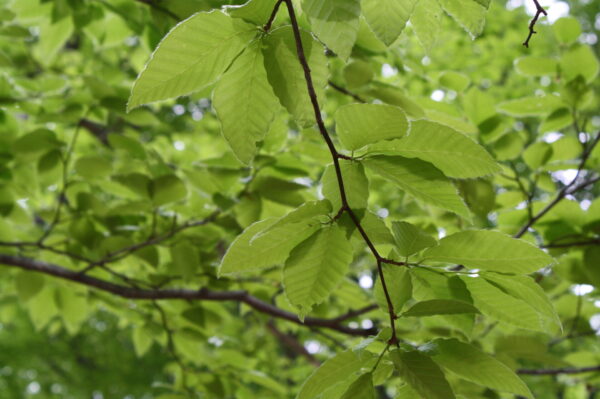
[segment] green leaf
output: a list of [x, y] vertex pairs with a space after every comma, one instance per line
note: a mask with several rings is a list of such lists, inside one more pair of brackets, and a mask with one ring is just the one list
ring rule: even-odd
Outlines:
[[515, 68], [520, 73], [527, 76], [538, 76], [555, 75], [557, 72], [558, 62], [554, 59], [548, 57], [532, 56], [524, 56], [526, 57], [521, 57], [515, 60]]
[[535, 170], [547, 163], [550, 159], [552, 155], [553, 151], [552, 146], [546, 142], [540, 141], [532, 144], [526, 148], [522, 155], [523, 159], [528, 166], [533, 170]]
[[[386, 284], [390, 298], [392, 304], [396, 313], [399, 313], [404, 305], [412, 296], [412, 284], [410, 274], [406, 267], [400, 267], [388, 264], [383, 264], [382, 267], [384, 273]], [[388, 309], [387, 301], [381, 284], [380, 282], [375, 285], [374, 294], [376, 301], [382, 310], [387, 313]]]
[[375, 399], [376, 393], [373, 384], [373, 376], [370, 372], [362, 375], [355, 381], [351, 384], [341, 397], [340, 399]]
[[[412, 122], [410, 135], [386, 146], [389, 151], [402, 156], [412, 158], [418, 158], [431, 163], [449, 177], [456, 178], [470, 178], [483, 176], [499, 172], [501, 170], [499, 166], [485, 149], [465, 135], [447, 126], [434, 122], [423, 120]], [[376, 148], [385, 148], [383, 145]]]
[[450, 235], [441, 239], [438, 246], [427, 249], [423, 254], [424, 259], [452, 263], [461, 264], [469, 268], [511, 273], [519, 273], [524, 274], [531, 273], [554, 262], [553, 258], [538, 248], [525, 241], [513, 238], [499, 232], [483, 230], [467, 230]]
[[406, 257], [414, 254], [426, 248], [436, 245], [437, 241], [432, 237], [428, 235], [410, 223], [404, 222], [392, 222], [392, 230], [397, 244], [396, 249], [399, 255]]
[[402, 32], [418, 0], [362, 0], [362, 10], [366, 20], [372, 30], [380, 40], [389, 46], [397, 39]]
[[453, 314], [476, 313], [480, 313], [479, 310], [470, 303], [458, 300], [444, 299], [434, 299], [420, 302], [417, 302], [401, 315], [403, 317], [419, 317], [436, 315]]
[[176, 273], [188, 279], [193, 277], [198, 270], [199, 264], [199, 256], [194, 246], [186, 242], [180, 242], [170, 248], [172, 262]]
[[159, 206], [182, 200], [187, 197], [187, 189], [183, 181], [174, 175], [164, 175], [153, 180], [151, 184], [151, 190], [153, 203], [157, 206]]
[[237, 158], [244, 163], [249, 164], [256, 152], [256, 143], [264, 138], [268, 131], [277, 111], [277, 99], [272, 90], [267, 78], [262, 51], [262, 40], [257, 40], [250, 45], [234, 62], [230, 69], [226, 72], [216, 85], [213, 95], [213, 105], [221, 122], [222, 132]]
[[440, 31], [439, 27], [443, 15], [443, 11], [437, 0], [421, 0], [418, 1], [410, 18], [411, 25], [415, 31], [417, 38], [427, 53], [429, 52], [436, 42]]
[[89, 317], [89, 308], [86, 296], [64, 286], [63, 288], [56, 291], [57, 296], [56, 301], [58, 307], [65, 326], [68, 332], [73, 335], [77, 333], [83, 323]]
[[266, 23], [272, 12], [277, 1], [278, 0], [250, 0], [240, 6], [226, 6], [225, 10], [233, 17], [244, 19], [257, 25], [262, 25]]
[[456, 189], [452, 184], [439, 170], [429, 163], [416, 159], [410, 159], [397, 156], [392, 157], [386, 156], [373, 156], [365, 160], [363, 164], [380, 176], [394, 183], [400, 188], [420, 201], [446, 209], [466, 218], [470, 218], [469, 212], [463, 201], [457, 193]]
[[343, 72], [345, 81], [349, 89], [359, 88], [369, 83], [374, 77], [374, 73], [372, 67], [366, 62], [359, 60], [357, 60], [350, 63], [344, 68]]
[[343, 389], [349, 386], [353, 381], [352, 376], [357, 373], [364, 367], [368, 367], [373, 359], [373, 355], [369, 352], [365, 351], [356, 351], [349, 350], [339, 353], [326, 361], [317, 369], [313, 372], [303, 384], [295, 399], [317, 399], [326, 395], [328, 390], [339, 390], [340, 386]]
[[462, 1], [450, 0], [438, 0], [442, 8], [462, 27], [468, 32], [473, 39], [482, 33], [485, 23], [485, 18], [489, 2], [485, 1], [466, 0]]
[[26, 153], [32, 153], [59, 148], [61, 144], [59, 140], [56, 138], [56, 134], [50, 130], [41, 128], [43, 129], [37, 129], [32, 132], [19, 137], [14, 143], [12, 148], [15, 152]]
[[330, 0], [326, 1], [318, 0], [303, 0], [302, 7], [311, 24], [312, 32], [329, 48], [344, 60], [349, 57], [357, 37], [361, 7], [360, 0]]
[[20, 272], [15, 278], [15, 283], [17, 291], [20, 301], [25, 302], [34, 297], [43, 289], [45, 280], [43, 276], [38, 273], [30, 272]]
[[225, 70], [256, 34], [256, 28], [238, 19], [232, 18], [218, 11], [197, 13], [174, 27], [164, 38], [155, 50], [146, 66], [135, 81], [127, 107], [130, 110], [140, 105], [189, 94], [199, 90], [214, 82]]
[[399, 108], [394, 106], [378, 104], [349, 104], [338, 109], [335, 116], [337, 133], [343, 147], [353, 151], [361, 148], [368, 144], [376, 143], [383, 140], [389, 140], [402, 137], [407, 134], [408, 124], [405, 113]]
[[[264, 39], [265, 46], [264, 50], [265, 63], [268, 79], [280, 102], [303, 128], [315, 124], [314, 111], [308, 93], [303, 70], [298, 60], [293, 32], [290, 25], [274, 30]], [[313, 83], [318, 98], [323, 98], [324, 89], [327, 84], [329, 71], [323, 47], [309, 33], [302, 31], [301, 38], [305, 55], [311, 71]]]
[[78, 174], [87, 179], [101, 179], [107, 177], [111, 172], [112, 167], [110, 161], [102, 157], [96, 156], [86, 156], [78, 159], [75, 163], [75, 169]]
[[429, 357], [417, 351], [404, 352], [397, 350], [390, 351], [390, 356], [401, 378], [425, 399], [454, 399], [455, 395], [447, 381], [444, 374], [437, 364]]
[[534, 116], [546, 115], [563, 105], [561, 100], [558, 96], [552, 95], [543, 95], [545, 96], [526, 97], [514, 100], [506, 101], [498, 104], [497, 108], [499, 111], [511, 116], [519, 117]]
[[463, 378], [474, 383], [499, 391], [508, 392], [521, 396], [529, 398], [534, 398], [527, 386], [514, 372], [505, 365], [491, 356], [468, 344], [459, 341], [455, 339], [450, 339], [444, 340], [440, 339], [435, 341], [436, 346], [438, 350], [433, 357], [435, 361], [443, 367]]
[[579, 44], [570, 48], [569, 50], [562, 54], [559, 65], [562, 72], [562, 75], [566, 81], [570, 81], [580, 75], [589, 83], [593, 81], [598, 74], [600, 67], [598, 60], [591, 48], [586, 45]]
[[474, 304], [483, 314], [499, 321], [507, 323], [525, 329], [537, 331], [546, 332], [545, 326], [541, 325], [541, 321], [537, 312], [529, 304], [506, 293], [502, 290], [491, 284], [482, 278], [474, 278], [470, 276], [460, 276], [460, 278], [466, 285], [473, 299]]
[[335, 225], [319, 230], [292, 250], [289, 257], [286, 261], [283, 271], [283, 282], [286, 295], [290, 302], [298, 309], [301, 314], [307, 314], [313, 306], [320, 303], [328, 297], [331, 292], [341, 281], [345, 275], [352, 260], [352, 246], [345, 236], [343, 230]]
[[573, 123], [573, 117], [571, 111], [567, 108], [559, 108], [553, 112], [543, 121], [539, 127], [539, 132], [541, 133], [554, 132], [559, 131], [569, 126]]
[[443, 86], [460, 93], [464, 92], [468, 87], [470, 83], [470, 78], [466, 75], [458, 72], [452, 71], [444, 71], [439, 78], [439, 83]]
[[138, 357], [142, 357], [149, 350], [153, 343], [153, 339], [151, 333], [144, 328], [138, 326], [133, 329], [132, 334], [132, 340], [135, 352]]
[[[343, 181], [346, 183], [344, 187], [349, 206], [353, 209], [362, 209], [367, 208], [369, 193], [369, 182], [365, 174], [363, 166], [360, 162], [345, 160], [341, 159], [339, 162]], [[329, 165], [326, 169], [322, 177], [322, 190], [323, 196], [331, 202], [334, 210], [336, 211], [341, 208], [341, 202], [339, 185], [335, 169], [333, 165]]]
[[577, 19], [573, 17], [564, 17], [557, 20], [552, 24], [552, 28], [556, 37], [560, 43], [569, 44], [577, 40], [581, 33], [581, 26]]

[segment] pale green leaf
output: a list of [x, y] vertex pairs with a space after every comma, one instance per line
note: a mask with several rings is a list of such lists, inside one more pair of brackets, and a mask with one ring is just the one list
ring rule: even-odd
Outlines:
[[426, 248], [436, 245], [437, 241], [412, 224], [405, 222], [392, 222], [392, 229], [396, 243], [396, 249], [399, 255], [406, 257], [414, 254]]
[[352, 377], [364, 367], [369, 367], [373, 357], [372, 353], [365, 351], [356, 351], [348, 350], [339, 353], [326, 361], [317, 369], [313, 372], [303, 384], [296, 398], [297, 399], [316, 399], [325, 394], [330, 389], [345, 389], [354, 381]]
[[552, 155], [553, 151], [552, 146], [544, 141], [540, 141], [532, 144], [526, 148], [522, 155], [523, 159], [528, 166], [533, 170], [535, 170], [547, 163], [550, 159]]
[[[421, 120], [411, 123], [411, 131], [409, 135], [386, 146], [388, 150], [396, 154], [411, 158], [419, 158], [433, 164], [446, 175], [453, 178], [470, 178], [483, 176], [499, 172], [501, 169], [488, 152], [481, 146], [465, 135], [445, 125], [425, 120]], [[383, 145], [376, 148], [385, 148]]]
[[525, 329], [537, 331], [546, 332], [545, 326], [541, 325], [541, 319], [537, 312], [529, 304], [506, 293], [502, 290], [491, 284], [482, 278], [476, 278], [469, 276], [460, 276], [460, 278], [466, 285], [473, 299], [474, 304], [483, 314], [499, 321], [507, 323]]
[[451, 314], [480, 313], [479, 310], [470, 303], [458, 300], [446, 299], [433, 299], [416, 303], [401, 315], [403, 317], [419, 317], [436, 315]]
[[213, 105], [221, 122], [223, 135], [239, 160], [247, 164], [251, 161], [256, 152], [256, 143], [264, 138], [277, 111], [278, 102], [268, 81], [261, 49], [263, 40], [258, 40], [253, 43], [237, 58], [232, 66], [221, 78], [215, 88], [213, 95]]
[[396, 156], [392, 157], [386, 156], [374, 156], [365, 160], [363, 164], [382, 177], [394, 183], [400, 188], [420, 201], [446, 209], [466, 218], [470, 218], [469, 211], [454, 186], [439, 170], [429, 163], [418, 159], [412, 159]]
[[225, 70], [256, 34], [256, 28], [240, 19], [234, 19], [218, 11], [197, 13], [177, 25], [168, 33], [155, 50], [145, 68], [138, 77], [135, 83], [127, 106], [129, 110], [144, 104], [189, 94], [198, 90], [214, 82]]
[[344, 60], [349, 57], [357, 37], [359, 25], [359, 18], [361, 10], [360, 0], [330, 0], [326, 1], [318, 0], [303, 0], [302, 7], [311, 24], [312, 31], [325, 45]]
[[[313, 109], [308, 92], [303, 69], [298, 60], [296, 45], [291, 26], [286, 26], [273, 30], [264, 40], [265, 46], [264, 50], [265, 63], [268, 79], [281, 104], [287, 109], [301, 126], [308, 127], [316, 123]], [[323, 97], [324, 89], [327, 84], [329, 72], [323, 46], [312, 37], [309, 33], [302, 31], [301, 36], [304, 52], [311, 70], [313, 83], [318, 99]]]
[[356, 150], [361, 148], [368, 144], [376, 143], [383, 140], [389, 140], [402, 137], [408, 132], [408, 122], [405, 113], [398, 107], [380, 104], [349, 104], [338, 109], [335, 116], [337, 134], [343, 147], [349, 150]]
[[560, 43], [567, 44], [571, 43], [577, 40], [581, 33], [581, 26], [577, 19], [573, 17], [565, 17], [557, 19], [552, 25], [552, 28], [556, 37]]
[[569, 50], [562, 54], [559, 65], [562, 73], [562, 77], [567, 81], [574, 79], [580, 74], [588, 83], [593, 81], [598, 74], [600, 67], [597, 57], [589, 46], [581, 44], [572, 46]]
[[236, 18], [241, 18], [258, 25], [264, 25], [267, 21], [271, 14], [277, 1], [278, 0], [249, 0], [241, 6], [227, 6], [225, 8], [229, 15]]
[[401, 378], [425, 399], [454, 399], [455, 395], [447, 381], [444, 374], [438, 365], [429, 357], [417, 351], [404, 352], [396, 350], [390, 351], [390, 356]]
[[[412, 286], [411, 277], [408, 268], [387, 264], [383, 264], [382, 267], [384, 273], [386, 284], [390, 298], [392, 304], [396, 313], [399, 313], [404, 305], [412, 296]], [[380, 280], [375, 284], [374, 294], [376, 301], [382, 310], [387, 313], [388, 309], [387, 301]]]
[[487, 7], [484, 2], [465, 0], [460, 1], [454, 0], [438, 0], [442, 8], [461, 26], [469, 33], [472, 38], [479, 36], [482, 32], [485, 24], [485, 18], [487, 11]]
[[518, 72], [524, 75], [529, 76], [536, 76], [555, 75], [557, 71], [558, 62], [554, 59], [548, 57], [532, 56], [524, 56], [526, 57], [521, 57], [515, 60], [515, 67]]
[[543, 95], [545, 96], [526, 97], [514, 100], [505, 101], [497, 105], [497, 109], [501, 112], [511, 116], [519, 117], [534, 116], [546, 115], [550, 113], [554, 110], [564, 105], [559, 97], [554, 95]]
[[340, 399], [375, 399], [376, 393], [373, 384], [373, 377], [372, 373], [366, 373], [361, 375], [358, 379], [351, 384], [341, 397]]
[[362, 0], [362, 10], [367, 22], [378, 38], [388, 46], [394, 42], [402, 32], [418, 0]]
[[439, 34], [441, 30], [439, 28], [443, 14], [443, 11], [437, 0], [422, 0], [418, 1], [410, 18], [411, 25], [415, 31], [417, 38], [427, 53], [429, 52], [436, 42]]
[[99, 179], [107, 177], [111, 173], [112, 169], [110, 161], [105, 158], [98, 156], [85, 156], [78, 159], [75, 163], [75, 169], [78, 174], [87, 179]]
[[319, 230], [292, 250], [289, 257], [285, 263], [283, 273], [283, 282], [286, 295], [292, 305], [298, 308], [301, 314], [307, 314], [313, 306], [320, 303], [327, 298], [333, 289], [340, 283], [347, 271], [352, 258], [352, 246], [345, 236], [343, 230], [336, 225], [332, 225]]
[[455, 91], [459, 93], [463, 93], [468, 87], [470, 83], [470, 78], [465, 74], [454, 71], [444, 71], [439, 78], [439, 83], [443, 86]]
[[513, 393], [517, 395], [529, 398], [534, 398], [527, 386], [514, 372], [505, 365], [491, 356], [481, 351], [473, 346], [459, 341], [455, 339], [441, 340], [434, 341], [438, 350], [433, 357], [437, 363], [461, 377], [472, 382], [495, 390]]
[[538, 248], [525, 241], [513, 238], [499, 232], [484, 230], [467, 230], [450, 235], [441, 239], [438, 246], [427, 249], [423, 254], [424, 259], [451, 263], [462, 264], [468, 268], [488, 270], [509, 273], [516, 273], [527, 274], [553, 263], [553, 258]]
[[[363, 165], [355, 161], [339, 160], [340, 167], [343, 180], [346, 183], [344, 187], [348, 203], [351, 209], [362, 209], [367, 207], [369, 194], [369, 183], [364, 171]], [[323, 196], [331, 202], [334, 210], [337, 211], [341, 206], [340, 190], [335, 169], [333, 165], [329, 165], [326, 169], [322, 177], [322, 190]]]

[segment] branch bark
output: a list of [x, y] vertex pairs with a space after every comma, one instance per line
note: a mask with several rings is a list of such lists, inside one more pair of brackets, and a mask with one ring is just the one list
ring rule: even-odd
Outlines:
[[0, 264], [49, 275], [74, 282], [116, 295], [123, 298], [134, 300], [173, 300], [177, 299], [195, 301], [231, 301], [243, 303], [260, 312], [304, 326], [328, 328], [351, 336], [365, 336], [374, 335], [378, 332], [374, 328], [366, 329], [351, 328], [341, 323], [351, 318], [356, 317], [373, 310], [377, 306], [371, 305], [332, 319], [307, 317], [302, 322], [296, 314], [287, 311], [263, 301], [243, 290], [229, 291], [217, 291], [204, 288], [196, 290], [179, 288], [161, 289], [148, 289], [117, 284], [53, 264], [28, 258], [4, 254], [0, 254]]

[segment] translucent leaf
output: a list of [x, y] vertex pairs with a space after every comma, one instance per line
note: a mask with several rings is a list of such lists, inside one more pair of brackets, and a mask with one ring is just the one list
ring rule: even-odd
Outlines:
[[532, 144], [526, 148], [522, 155], [525, 162], [532, 170], [535, 170], [547, 163], [550, 159], [552, 155], [553, 151], [552, 146], [545, 142], [541, 141]]
[[318, 0], [303, 0], [302, 7], [311, 24], [311, 30], [325, 45], [339, 56], [345, 60], [349, 57], [357, 37], [361, 7], [360, 0], [330, 0], [326, 1]]
[[403, 313], [401, 317], [419, 317], [436, 315], [451, 314], [476, 313], [480, 313], [479, 310], [470, 303], [458, 300], [444, 299], [434, 299], [416, 303]]
[[455, 339], [441, 340], [434, 341], [438, 350], [433, 357], [437, 363], [461, 377], [472, 382], [495, 390], [513, 393], [517, 395], [529, 398], [533, 398], [531, 393], [523, 381], [510, 369], [505, 365], [491, 356], [468, 344], [459, 341]]
[[468, 87], [470, 83], [470, 78], [466, 75], [458, 72], [452, 71], [444, 71], [439, 78], [439, 83], [443, 86], [460, 93], [464, 92]]
[[545, 96], [526, 97], [514, 100], [511, 100], [500, 103], [497, 107], [499, 111], [511, 116], [520, 117], [545, 115], [550, 113], [564, 104], [558, 96], [550, 95], [543, 95]]
[[427, 52], [433, 47], [437, 40], [440, 29], [438, 29], [443, 15], [443, 11], [437, 0], [421, 0], [418, 1], [410, 18], [410, 21], [418, 39], [421, 44]]
[[356, 351], [348, 350], [339, 353], [326, 361], [317, 369], [313, 372], [303, 384], [296, 398], [297, 399], [316, 399], [326, 394], [328, 390], [332, 389], [344, 391], [353, 381], [352, 376], [360, 371], [364, 367], [369, 367], [373, 357], [371, 353], [364, 351]]
[[573, 123], [573, 118], [572, 114], [568, 108], [559, 108], [553, 112], [543, 121], [539, 127], [539, 132], [541, 133], [554, 132], [559, 131], [569, 126]]
[[537, 331], [546, 332], [545, 326], [542, 326], [540, 318], [537, 312], [529, 304], [506, 293], [482, 278], [475, 278], [468, 276], [460, 276], [460, 278], [466, 285], [473, 299], [475, 305], [483, 314], [499, 321], [507, 323], [525, 329]]
[[336, 224], [319, 230], [292, 250], [285, 264], [283, 272], [283, 282], [286, 295], [292, 305], [297, 307], [301, 314], [307, 314], [313, 306], [320, 303], [328, 297], [331, 292], [341, 281], [345, 275], [352, 260], [352, 247], [342, 230]]
[[[291, 26], [287, 26], [273, 30], [264, 40], [265, 46], [264, 50], [265, 64], [269, 81], [280, 102], [303, 128], [315, 124], [314, 111], [308, 93], [303, 69], [299, 63], [296, 51], [296, 45]], [[322, 98], [324, 90], [328, 80], [328, 70], [327, 61], [322, 45], [318, 42], [308, 33], [303, 31], [301, 37], [305, 55], [310, 67], [314, 86], [318, 98]]]
[[150, 348], [152, 346], [153, 340], [151, 333], [142, 327], [135, 327], [132, 331], [132, 340], [135, 352], [138, 357], [142, 357]]
[[374, 156], [365, 160], [363, 164], [382, 177], [394, 183], [403, 190], [417, 199], [426, 203], [446, 209], [466, 218], [470, 218], [469, 212], [463, 201], [458, 194], [456, 189], [452, 184], [439, 170], [429, 163], [416, 159], [412, 159], [396, 156], [392, 157], [386, 156]]
[[96, 156], [86, 156], [78, 159], [75, 163], [75, 169], [78, 174], [85, 178], [90, 179], [98, 179], [107, 177], [111, 172], [112, 167], [110, 161], [102, 157]]
[[357, 60], [350, 63], [345, 67], [343, 72], [346, 83], [349, 89], [353, 89], [361, 87], [365, 85], [370, 82], [373, 78], [374, 74], [372, 67], [366, 62], [359, 60]]
[[226, 10], [230, 16], [237, 18], [241, 18], [258, 25], [262, 25], [266, 23], [272, 12], [277, 1], [278, 0], [250, 0], [240, 6], [227, 6]]
[[400, 0], [362, 0], [362, 10], [367, 22], [378, 38], [388, 46], [392, 44], [399, 36], [403, 30], [418, 1], [414, 0], [398, 1]]
[[451, 0], [439, 0], [441, 7], [461, 26], [469, 33], [472, 38], [479, 36], [482, 32], [485, 24], [485, 18], [487, 11], [487, 7], [483, 1], [475, 1], [465, 0], [461, 1]]
[[[343, 179], [345, 183], [345, 191], [349, 206], [353, 209], [363, 209], [367, 207], [369, 194], [369, 182], [365, 174], [362, 164], [358, 162], [340, 159], [340, 166]], [[333, 165], [329, 165], [326, 169], [322, 177], [322, 190], [323, 196], [331, 202], [334, 210], [338, 210], [341, 206], [340, 190], [336, 173]]]
[[351, 384], [341, 397], [340, 399], [375, 399], [376, 393], [373, 384], [373, 377], [372, 373], [366, 373], [361, 375], [358, 379]]
[[[412, 296], [412, 286], [410, 274], [407, 268], [386, 264], [382, 265], [390, 299], [396, 313], [399, 313], [404, 305]], [[377, 281], [375, 286], [374, 293], [376, 301], [382, 310], [387, 313], [388, 309], [387, 301], [380, 281]]]
[[392, 222], [392, 230], [397, 244], [396, 249], [399, 255], [406, 257], [414, 254], [426, 248], [436, 245], [437, 241], [432, 237], [426, 234], [415, 226], [406, 222]]
[[570, 81], [580, 75], [590, 84], [598, 74], [600, 67], [598, 60], [590, 47], [586, 45], [579, 44], [572, 47], [561, 55], [560, 64], [562, 75], [566, 81]]
[[553, 263], [553, 258], [538, 248], [525, 241], [513, 238], [499, 232], [484, 230], [467, 230], [450, 235], [441, 239], [438, 246], [427, 249], [423, 254], [424, 259], [452, 263], [461, 264], [468, 268], [488, 270], [509, 273], [516, 273], [527, 274]]
[[395, 350], [390, 352], [390, 356], [401, 378], [425, 399], [454, 399], [455, 396], [442, 371], [438, 365], [429, 357], [417, 351], [404, 352]]
[[555, 75], [557, 72], [558, 61], [548, 57], [530, 56], [524, 56], [526, 57], [521, 57], [515, 60], [515, 66], [517, 71], [522, 74], [528, 76], [538, 76]]
[[221, 122], [222, 132], [237, 158], [248, 165], [256, 153], [256, 143], [264, 138], [277, 111], [278, 102], [268, 81], [261, 49], [263, 40], [258, 40], [253, 43], [237, 58], [232, 66], [222, 77], [216, 85], [213, 95], [213, 105]]
[[408, 123], [405, 113], [398, 107], [380, 104], [349, 104], [338, 109], [335, 116], [337, 134], [344, 148], [351, 150], [356, 150], [361, 148], [368, 144], [376, 143], [380, 141], [403, 137], [408, 132]]
[[225, 70], [256, 34], [256, 28], [240, 19], [234, 19], [218, 11], [197, 13], [174, 27], [164, 38], [155, 50], [145, 68], [138, 77], [135, 83], [127, 106], [129, 110], [144, 104], [189, 94], [198, 90], [214, 82]]
[[394, 153], [405, 157], [418, 158], [433, 164], [449, 177], [458, 178], [470, 178], [483, 176], [499, 172], [501, 169], [488, 152], [481, 146], [465, 135], [445, 125], [425, 120], [421, 120], [411, 123], [411, 131], [409, 135], [386, 146], [380, 146], [376, 148], [385, 148]]
[[17, 291], [19, 298], [23, 303], [34, 297], [43, 289], [45, 280], [43, 276], [39, 273], [27, 272], [20, 272], [15, 278], [15, 283]]

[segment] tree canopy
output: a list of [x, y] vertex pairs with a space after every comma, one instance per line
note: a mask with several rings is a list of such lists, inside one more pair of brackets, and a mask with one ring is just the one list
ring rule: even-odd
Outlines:
[[600, 185], [599, 40], [600, 2], [563, 2], [463, 0], [0, 0], [0, 397], [15, 398], [189, 398], [404, 399], [549, 398], [584, 399], [600, 397]]

